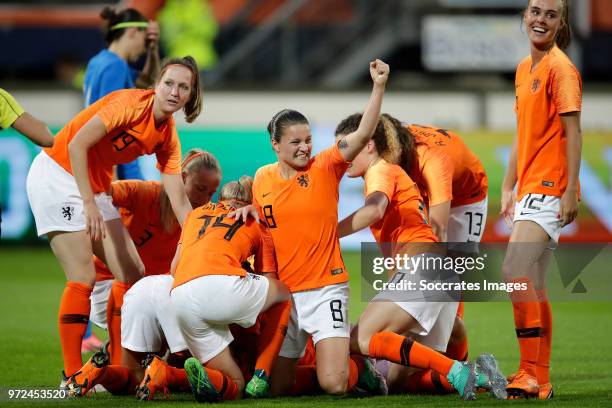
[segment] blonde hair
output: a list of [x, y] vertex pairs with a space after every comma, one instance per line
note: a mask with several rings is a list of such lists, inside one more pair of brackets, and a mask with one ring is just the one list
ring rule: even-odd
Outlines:
[[221, 189], [219, 201], [225, 201], [235, 208], [239, 208], [252, 203], [252, 191], [253, 179], [249, 176], [244, 175], [239, 180], [226, 183]]
[[[198, 148], [195, 148], [188, 151], [185, 155], [181, 166], [182, 170], [182, 174], [191, 174], [196, 173], [204, 169], [215, 171], [221, 174], [221, 168], [219, 162], [212, 153]], [[160, 193], [160, 221], [164, 231], [168, 233], [172, 231], [178, 224], [168, 196], [164, 188]]]

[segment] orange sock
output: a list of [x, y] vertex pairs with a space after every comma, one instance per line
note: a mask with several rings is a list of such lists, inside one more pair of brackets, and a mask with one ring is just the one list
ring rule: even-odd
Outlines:
[[536, 377], [536, 363], [538, 359], [541, 329], [540, 314], [540, 306], [537, 301], [537, 295], [532, 283], [528, 278], [522, 278], [511, 281], [514, 283], [525, 283], [528, 290], [517, 292], [513, 292], [510, 297], [513, 303], [514, 316], [517, 339], [519, 344], [520, 354], [520, 361], [519, 370], [524, 370], [531, 376]]
[[409, 377], [405, 386], [405, 391], [417, 394], [444, 394], [456, 392], [454, 387], [448, 382], [447, 378], [436, 371], [431, 369], [427, 370], [420, 370]]
[[536, 376], [539, 384], [545, 384], [550, 382], [550, 362], [552, 339], [552, 309], [547, 297], [546, 290], [538, 291], [541, 326], [538, 357], [536, 367]]
[[296, 377], [294, 385], [289, 395], [295, 396], [319, 394], [323, 392], [322, 391], [319, 385], [315, 365], [298, 365], [296, 371]]
[[111, 364], [116, 365], [121, 365], [121, 309], [123, 302], [123, 297], [131, 285], [127, 283], [121, 282], [114, 280], [111, 289], [107, 306], [107, 323], [110, 346]]
[[275, 304], [265, 312], [266, 317], [263, 321], [260, 335], [258, 341], [258, 355], [255, 367], [256, 370], [263, 370], [267, 376], [270, 376], [271, 371], [284, 340], [288, 325], [291, 309], [291, 301], [286, 301]]
[[103, 374], [99, 378], [97, 382], [106, 388], [112, 395], [131, 395], [135, 393], [136, 388], [139, 384], [136, 378], [128, 368], [120, 365], [108, 365], [105, 369]]
[[349, 359], [349, 374], [347, 388], [347, 393], [354, 389], [357, 384], [359, 376], [365, 369], [364, 357], [360, 355], [352, 354]]
[[391, 332], [379, 332], [372, 337], [369, 344], [369, 355], [374, 358], [381, 359], [385, 359], [394, 363], [417, 368], [426, 369], [432, 368], [445, 376], [449, 373], [454, 361], [438, 352], [411, 339]]
[[231, 400], [235, 400], [237, 396], [239, 391], [237, 386], [233, 380], [224, 374], [217, 370], [205, 367], [206, 372], [212, 384], [222, 397], [223, 401]]
[[66, 375], [70, 376], [80, 369], [83, 365], [81, 354], [81, 344], [83, 336], [86, 331], [89, 319], [90, 307], [90, 295], [93, 289], [92, 286], [76, 282], [67, 282], [60, 303], [58, 318], [58, 327], [60, 340], [64, 363], [64, 370]]
[[166, 375], [168, 388], [172, 391], [190, 392], [191, 388], [188, 379], [187, 375], [184, 369], [180, 368], [176, 368], [168, 365], [166, 365]]

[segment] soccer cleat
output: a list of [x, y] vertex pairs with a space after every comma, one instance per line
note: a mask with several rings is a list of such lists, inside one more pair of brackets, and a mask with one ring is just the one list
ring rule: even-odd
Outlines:
[[540, 384], [539, 387], [538, 398], [541, 400], [546, 400], [553, 399], [554, 394], [553, 393], [553, 388], [551, 383]]
[[184, 367], [196, 401], [201, 402], [222, 402], [222, 397], [210, 381], [205, 369], [196, 358], [190, 357], [184, 362]]
[[[507, 399], [507, 393], [506, 389], [508, 382], [499, 369], [497, 362], [493, 355], [489, 354], [481, 354], [477, 359], [476, 363], [477, 375], [478, 377], [485, 376], [488, 383], [488, 387], [483, 387], [490, 391], [492, 395], [499, 399]], [[482, 379], [478, 378], [478, 386], [483, 386]]]
[[101, 351], [94, 354], [83, 367], [69, 378], [66, 384], [66, 388], [70, 397], [79, 397], [83, 396], [92, 388], [97, 384], [97, 380], [104, 371], [106, 367], [110, 362], [109, 356], [105, 352]]
[[155, 393], [159, 391], [163, 392], [164, 396], [170, 394], [167, 383], [166, 370], [166, 363], [159, 357], [153, 354], [148, 354], [142, 362], [143, 368], [145, 369], [143, 379], [142, 381], [136, 390], [136, 398], [141, 401], [145, 401], [154, 399]]
[[507, 385], [506, 389], [508, 394], [508, 399], [518, 399], [537, 398], [539, 393], [539, 388], [537, 380], [534, 376], [532, 376], [523, 370], [519, 370], [517, 374], [514, 377], [513, 381]]
[[369, 395], [388, 395], [388, 387], [385, 379], [376, 368], [373, 360], [365, 357], [363, 359], [365, 369], [359, 376], [355, 389], [356, 393], [361, 393]]
[[254, 398], [264, 398], [270, 396], [270, 387], [269, 380], [264, 370], [256, 369], [253, 376], [245, 388], [245, 392], [249, 397]]
[[90, 336], [85, 339], [82, 340], [81, 349], [81, 353], [94, 352], [102, 349], [103, 343], [93, 332]]
[[66, 371], [62, 370], [61, 375], [62, 379], [59, 386], [59, 389], [67, 391], [66, 385], [68, 380], [69, 380], [69, 377], [67, 377], [65, 372]]
[[458, 392], [464, 400], [476, 400], [476, 395], [477, 379], [475, 367], [473, 363], [455, 361], [447, 376], [449, 382]]

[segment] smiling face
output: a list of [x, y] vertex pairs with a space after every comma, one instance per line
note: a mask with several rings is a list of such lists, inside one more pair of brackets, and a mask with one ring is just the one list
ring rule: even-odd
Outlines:
[[212, 197], [218, 189], [220, 183], [221, 175], [218, 171], [206, 168], [202, 168], [198, 171], [184, 172], [183, 177], [186, 193], [193, 208], [199, 207], [211, 201]]
[[563, 23], [563, 7], [562, 0], [531, 0], [527, 9], [524, 15], [524, 19], [528, 36], [533, 46], [540, 50], [546, 50], [550, 48], [554, 45], [557, 34], [562, 27]]
[[272, 140], [273, 148], [279, 161], [284, 163], [297, 170], [306, 167], [310, 159], [312, 150], [312, 136], [309, 124], [294, 124], [283, 129], [279, 142]]
[[164, 114], [172, 114], [182, 109], [191, 97], [193, 85], [193, 77], [190, 69], [181, 65], [169, 65], [155, 86], [155, 97], [160, 110]]

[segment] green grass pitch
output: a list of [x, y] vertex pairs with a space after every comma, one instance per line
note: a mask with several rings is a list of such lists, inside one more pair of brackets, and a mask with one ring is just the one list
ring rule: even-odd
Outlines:
[[[1, 281], [0, 288], [0, 406], [78, 406], [115, 407], [136, 406], [137, 402], [131, 397], [115, 397], [100, 393], [89, 398], [64, 401], [36, 401], [8, 402], [7, 389], [23, 389], [50, 388], [58, 386], [62, 365], [56, 325], [58, 304], [64, 283], [63, 273], [48, 248], [24, 249], [6, 247], [0, 250]], [[579, 406], [583, 407], [612, 406], [612, 303], [555, 303], [554, 308], [554, 341], [552, 361], [552, 376], [556, 397], [553, 402], [527, 401], [497, 401], [486, 395], [481, 395], [478, 401], [464, 402], [457, 395], [441, 396], [423, 396], [409, 395], [358, 399], [350, 397], [338, 398], [324, 396], [224, 403], [234, 406], [275, 407], [283, 406], [317, 408], [327, 406], [339, 407], [410, 406], [428, 407], [451, 406], [485, 406], [515, 404], [522, 406]], [[505, 374], [515, 370], [518, 359], [518, 352], [513, 330], [511, 304], [505, 303], [472, 303], [466, 305], [465, 313], [470, 345], [470, 355], [474, 357], [485, 351], [495, 353]], [[353, 276], [352, 287], [351, 319], [355, 320], [364, 306], [359, 300], [359, 258], [357, 253], [346, 253], [345, 259]], [[197, 406], [190, 395], [185, 394], [150, 403], [146, 406]]]

